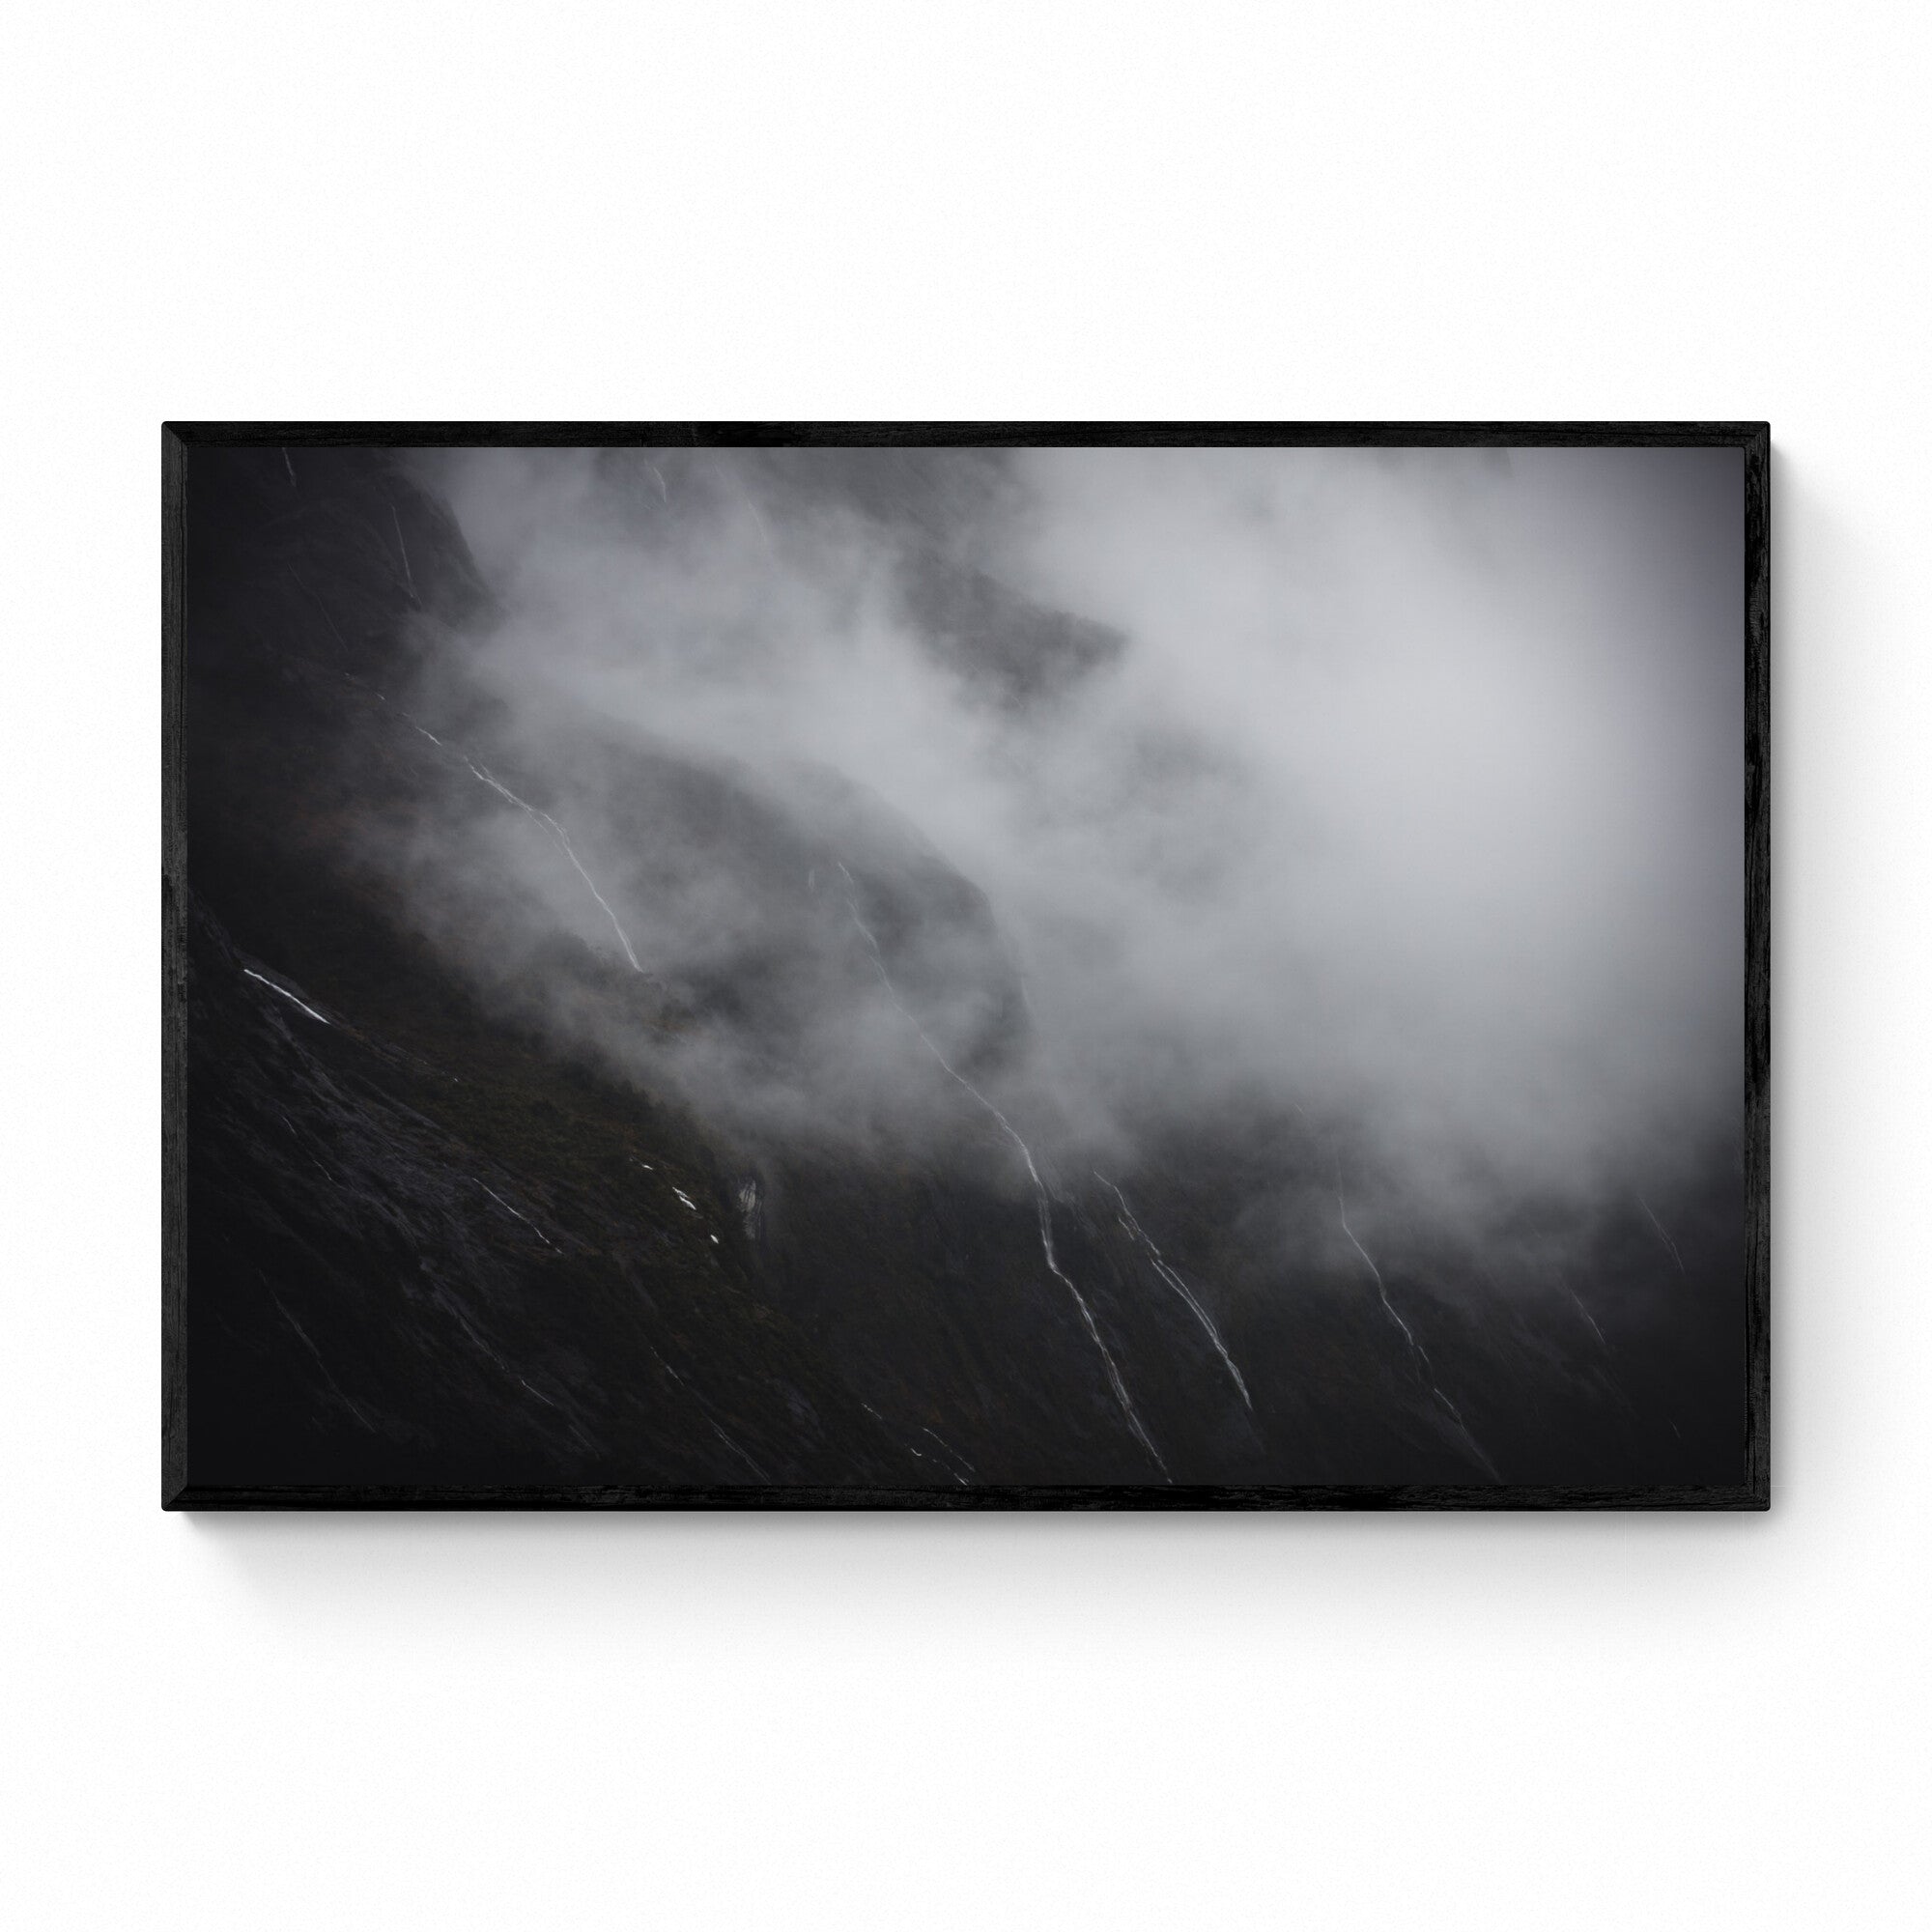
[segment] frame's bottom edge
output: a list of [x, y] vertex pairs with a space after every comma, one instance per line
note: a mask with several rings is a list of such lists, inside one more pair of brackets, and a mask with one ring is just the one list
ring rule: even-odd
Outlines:
[[171, 1494], [164, 1489], [162, 1508], [169, 1511], [784, 1510], [1108, 1510], [1366, 1511], [1442, 1510], [1561, 1511], [1644, 1510], [1764, 1512], [1770, 1508], [1768, 1487], [1742, 1485], [1583, 1489], [1526, 1486], [1298, 1486], [1237, 1488], [1211, 1486], [1022, 1486], [957, 1490], [746, 1486], [670, 1489], [637, 1486], [227, 1486], [184, 1484]]

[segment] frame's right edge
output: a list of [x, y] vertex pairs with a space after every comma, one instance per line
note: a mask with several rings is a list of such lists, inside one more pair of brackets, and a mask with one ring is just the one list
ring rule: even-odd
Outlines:
[[1746, 1190], [1747, 1488], [1759, 1509], [1770, 1505], [1770, 1014], [1771, 893], [1769, 756], [1771, 740], [1770, 538], [1770, 425], [1752, 424], [1743, 445], [1746, 473], [1746, 1093], [1745, 1153]]
[[185, 724], [183, 697], [187, 444], [171, 427], [162, 426], [162, 1321], [161, 1329], [162, 1505], [175, 1508], [187, 1488], [185, 1029], [186, 921]]

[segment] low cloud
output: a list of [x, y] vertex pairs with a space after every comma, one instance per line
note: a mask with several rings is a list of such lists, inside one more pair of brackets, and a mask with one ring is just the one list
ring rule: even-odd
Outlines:
[[[1016, 452], [473, 451], [423, 455], [416, 470], [460, 525], [494, 601], [452, 633], [425, 622], [413, 713], [446, 741], [447, 781], [383, 850], [431, 931], [487, 986], [523, 989], [555, 1023], [743, 1131], [868, 1147], [943, 1133], [958, 1109], [939, 1062], [1071, 1146], [1117, 1151], [1257, 1109], [1294, 1113], [1430, 1198], [1486, 1214], [1523, 1195], [1577, 1201], [1655, 1185], [1735, 1132], [1742, 1098], [1743, 478], [1735, 451], [1025, 450]], [[516, 811], [466, 768], [472, 760], [530, 806]]]

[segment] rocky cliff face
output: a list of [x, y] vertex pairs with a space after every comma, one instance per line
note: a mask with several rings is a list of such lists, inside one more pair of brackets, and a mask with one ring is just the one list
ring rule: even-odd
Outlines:
[[[905, 824], [832, 772], [757, 773], [635, 736], [530, 739], [464, 669], [495, 597], [437, 497], [381, 452], [193, 452], [187, 582], [189, 1473], [196, 1485], [464, 1483], [927, 1489], [960, 1499], [998, 1484], [1720, 1481], [1736, 1475], [1739, 1416], [1714, 1397], [1733, 1363], [1737, 1233], [1724, 1176], [1667, 1204], [1630, 1204], [1575, 1232], [1592, 1293], [1553, 1277], [1531, 1293], [1484, 1293], [1480, 1262], [1418, 1236], [1377, 1251], [1353, 1231], [1335, 1148], [1305, 1122], [1264, 1106], [1184, 1131], [1150, 1122], [1131, 1171], [1102, 1172], [1057, 1119], [1023, 985], [985, 896]], [[1107, 632], [1036, 608], [936, 542], [923, 548], [907, 598], [942, 660], [1002, 706], [1044, 703], [1113, 649]], [[625, 911], [716, 880], [716, 946], [665, 966]], [[945, 515], [909, 483], [849, 512], [922, 527]], [[602, 802], [593, 845], [570, 807], [593, 781]], [[862, 1076], [869, 1056], [891, 1057], [893, 1107]], [[1644, 1283], [1664, 1279], [1670, 1320], [1646, 1322]], [[776, 458], [757, 487], [805, 486]], [[747, 1100], [707, 1106], [707, 1077]]]

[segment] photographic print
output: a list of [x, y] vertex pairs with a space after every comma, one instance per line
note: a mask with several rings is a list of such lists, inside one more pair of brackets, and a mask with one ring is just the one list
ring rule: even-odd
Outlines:
[[1764, 426], [173, 426], [164, 433], [166, 1192], [163, 1492], [170, 1506], [1763, 1507], [1766, 1474], [1766, 450]]

